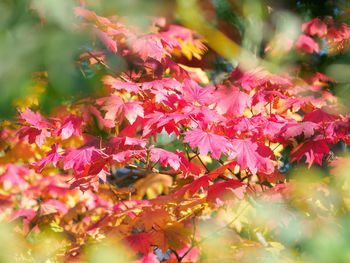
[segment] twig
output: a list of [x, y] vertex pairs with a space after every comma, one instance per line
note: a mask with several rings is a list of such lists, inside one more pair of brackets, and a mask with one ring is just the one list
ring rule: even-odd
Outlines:
[[179, 263], [183, 262], [182, 261], [181, 257], [179, 255], [176, 250], [171, 249], [172, 253], [173, 252], [177, 259]]

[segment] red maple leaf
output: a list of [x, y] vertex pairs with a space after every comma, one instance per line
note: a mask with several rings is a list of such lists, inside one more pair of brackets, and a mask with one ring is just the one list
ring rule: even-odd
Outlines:
[[303, 122], [308, 121], [316, 123], [320, 123], [331, 122], [335, 120], [336, 120], [337, 117], [321, 109], [316, 109], [311, 112], [306, 114], [304, 117]]
[[192, 195], [193, 197], [194, 193], [195, 193], [202, 188], [203, 190], [207, 188], [210, 184], [212, 182], [211, 178], [207, 175], [204, 175], [202, 176], [190, 183], [182, 187], [173, 194], [173, 195], [178, 197], [182, 197], [184, 196], [187, 191], [191, 197]]
[[238, 180], [231, 179], [231, 180], [220, 182], [218, 182], [208, 187], [207, 201], [215, 205], [215, 206], [219, 206], [223, 204], [224, 201], [231, 200], [238, 197], [238, 198], [242, 199], [244, 196], [245, 191], [246, 193], [246, 187], [243, 183]]
[[125, 238], [126, 241], [135, 252], [139, 252], [145, 255], [147, 255], [149, 252], [151, 248], [151, 246], [153, 242], [152, 236], [148, 233], [134, 233], [136, 234], [132, 234], [126, 237]]
[[306, 157], [306, 163], [309, 163], [309, 169], [315, 161], [317, 163], [322, 166], [322, 160], [325, 153], [329, 153], [329, 148], [325, 140], [318, 138], [313, 138], [313, 139], [302, 142], [300, 145], [293, 149], [291, 153], [290, 154], [291, 158], [291, 162], [298, 161], [298, 163], [304, 154]]
[[19, 129], [17, 133], [18, 133], [20, 139], [25, 139], [31, 144], [35, 142], [40, 148], [44, 143], [46, 139], [46, 138], [51, 136], [51, 133], [45, 129], [39, 129], [31, 127], [23, 127]]
[[180, 133], [178, 123], [180, 123], [188, 118], [188, 115], [180, 113], [172, 112], [174, 113], [165, 113], [157, 111], [153, 111], [153, 113], [151, 113], [145, 116], [146, 121], [145, 122], [143, 128], [143, 132], [142, 136], [147, 137], [153, 134], [154, 135], [154, 139], [156, 140], [156, 136], [155, 138], [156, 133], [160, 133], [164, 127], [168, 134], [171, 134], [173, 131], [178, 137]]

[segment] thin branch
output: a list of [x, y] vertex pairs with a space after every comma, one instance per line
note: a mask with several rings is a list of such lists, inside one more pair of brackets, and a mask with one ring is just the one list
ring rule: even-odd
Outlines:
[[[235, 177], [241, 181], [242, 181], [242, 179], [240, 175], [241, 174], [235, 174], [230, 168], [226, 168], [230, 171], [231, 174], [235, 176]], [[223, 165], [224, 165], [224, 162], [220, 159], [219, 158], [218, 162]]]
[[210, 174], [210, 171], [204, 163], [200, 157], [198, 153], [196, 153], [196, 157], [198, 158], [200, 162], [206, 170], [208, 174], [209, 172]]
[[181, 257], [179, 255], [176, 250], [171, 249], [172, 253], [173, 252], [179, 263], [183, 262], [182, 261]]

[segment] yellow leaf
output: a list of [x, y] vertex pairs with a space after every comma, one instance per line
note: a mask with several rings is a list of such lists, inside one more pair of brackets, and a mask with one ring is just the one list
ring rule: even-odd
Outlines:
[[163, 193], [167, 194], [168, 192], [168, 188], [172, 185], [173, 181], [172, 177], [168, 175], [164, 174], [159, 174], [154, 173], [150, 174], [146, 177], [139, 180], [134, 184], [137, 191], [136, 194], [136, 198], [140, 198], [141, 199], [146, 194], [148, 199], [151, 199], [156, 197]]
[[186, 66], [182, 64], [179, 64], [179, 66], [180, 66], [184, 69], [190, 74], [191, 78], [203, 84], [207, 84], [209, 83], [209, 79], [206, 73], [200, 68]]

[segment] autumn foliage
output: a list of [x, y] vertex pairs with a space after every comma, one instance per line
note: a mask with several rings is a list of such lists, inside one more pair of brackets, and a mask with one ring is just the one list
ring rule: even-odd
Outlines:
[[[275, 38], [265, 45], [266, 58], [294, 52], [300, 59], [289, 72], [271, 72], [264, 66], [250, 68], [239, 64], [215, 83], [202, 68], [191, 65], [191, 60], [200, 64], [207, 53], [215, 53], [200, 34], [180, 25], [168, 25], [164, 19], [152, 18], [152, 25], [146, 33], [129, 25], [117, 16], [109, 17], [100, 16], [86, 6], [78, 6], [71, 11], [78, 21], [73, 27], [77, 34], [88, 31], [90, 44], [77, 59], [76, 66], [82, 70], [91, 69], [102, 71], [101, 90], [90, 96], [54, 108], [49, 116], [41, 113], [39, 107], [29, 103], [18, 103], [18, 114], [15, 120], [3, 122], [1, 133], [1, 150], [0, 201], [1, 217], [13, 239], [18, 241], [11, 257], [19, 261], [80, 262], [103, 262], [96, 255], [118, 252], [116, 262], [253, 262], [318, 262], [312, 241], [331, 235], [330, 240], [335, 239], [348, 227], [345, 222], [349, 211], [348, 158], [341, 155], [350, 142], [349, 109], [339, 103], [332, 88], [338, 84], [334, 78], [310, 69], [305, 73], [308, 57], [320, 52], [327, 52], [328, 59], [346, 53], [349, 47], [350, 27], [336, 17], [319, 17], [303, 23], [299, 37], [279, 43]], [[34, 84], [45, 89], [48, 74], [41, 72], [34, 75]], [[108, 57], [122, 58], [126, 65], [122, 70], [114, 69]], [[339, 247], [346, 250], [346, 240]]]

